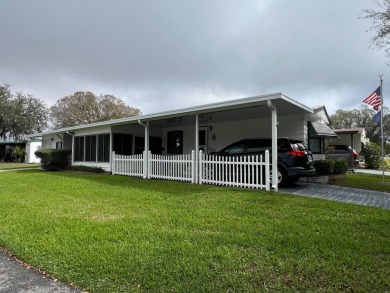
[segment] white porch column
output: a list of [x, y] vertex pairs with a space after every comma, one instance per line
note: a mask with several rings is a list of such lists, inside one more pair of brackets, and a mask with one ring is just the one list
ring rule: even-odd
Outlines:
[[272, 165], [272, 181], [271, 188], [276, 191], [278, 191], [278, 185], [277, 172], [278, 174], [277, 161], [278, 154], [277, 151], [277, 136], [278, 138], [277, 131], [277, 110], [275, 106], [273, 105], [271, 100], [267, 100], [267, 104], [268, 106], [271, 110], [271, 118], [272, 124], [271, 122], [272, 132], [272, 153], [271, 151], [272, 159], [271, 163]]
[[143, 161], [143, 177], [144, 179], [148, 179], [150, 178], [149, 175], [149, 121], [146, 122], [146, 124], [141, 122], [141, 120], [138, 120], [138, 123], [143, 126], [144, 126], [145, 132], [144, 145], [144, 149], [143, 156], [144, 154]]
[[194, 183], [197, 184], [199, 183], [199, 116], [197, 113], [195, 116], [195, 179]]

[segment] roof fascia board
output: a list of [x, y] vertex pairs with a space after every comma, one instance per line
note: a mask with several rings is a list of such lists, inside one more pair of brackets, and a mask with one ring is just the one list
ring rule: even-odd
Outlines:
[[314, 113], [314, 109], [303, 104], [283, 94], [281, 94], [281, 98], [298, 107], [302, 108], [304, 110], [308, 111], [310, 113]]
[[110, 125], [113, 126], [131, 123], [138, 123], [138, 121], [150, 121], [182, 116], [186, 116], [194, 114], [200, 114], [212, 111], [222, 111], [241, 108], [242, 107], [249, 107], [256, 104], [265, 103], [269, 100], [283, 99], [292, 104], [310, 113], [315, 111], [311, 108], [306, 106], [284, 95], [280, 92], [270, 94], [262, 95], [220, 102], [197, 106], [187, 108], [144, 115], [110, 120], [94, 123], [65, 128], [31, 135], [28, 137], [32, 137], [46, 135], [62, 133], [76, 130]]

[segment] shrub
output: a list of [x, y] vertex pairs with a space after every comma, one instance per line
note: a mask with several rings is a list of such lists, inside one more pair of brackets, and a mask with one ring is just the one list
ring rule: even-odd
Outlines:
[[333, 174], [345, 174], [347, 172], [348, 168], [347, 162], [343, 160], [334, 160], [334, 167]]
[[39, 150], [35, 152], [35, 155], [40, 158], [41, 158], [41, 167], [46, 170], [53, 171], [58, 171], [56, 170], [64, 169], [69, 163], [69, 157], [72, 151], [68, 150], [46, 149], [42, 149], [44, 150]]
[[367, 166], [367, 168], [372, 169], [378, 169], [380, 165], [381, 157], [381, 150], [379, 146], [375, 143], [371, 142], [369, 142], [364, 145], [364, 151], [362, 152], [364, 156], [365, 162]]
[[81, 166], [67, 166], [65, 169], [69, 171], [83, 172], [92, 173], [103, 173], [105, 172], [102, 168], [98, 167], [96, 167], [80, 165]]
[[333, 173], [334, 169], [334, 161], [332, 160], [317, 160], [319, 161], [314, 161], [314, 166], [316, 169], [316, 175], [328, 175]]
[[17, 146], [12, 149], [12, 153], [13, 159], [15, 163], [20, 163], [22, 162], [22, 158], [28, 153], [26, 153], [24, 148], [20, 146]]

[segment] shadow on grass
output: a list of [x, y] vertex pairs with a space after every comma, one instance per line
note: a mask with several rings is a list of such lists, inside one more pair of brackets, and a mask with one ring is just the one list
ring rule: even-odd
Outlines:
[[61, 171], [30, 170], [29, 170], [23, 171], [15, 171], [15, 172], [29, 176], [29, 177], [35, 174], [45, 175], [49, 178], [65, 178], [92, 181], [107, 185], [125, 188], [140, 189], [146, 191], [160, 191], [166, 193], [173, 193], [185, 195], [200, 193], [204, 193], [207, 188], [208, 191], [213, 190], [222, 192], [226, 191], [233, 192], [242, 192], [257, 193], [261, 192], [265, 194], [268, 192], [261, 190], [239, 188], [208, 185], [204, 185], [192, 184], [188, 182], [169, 181], [167, 180], [149, 179], [147, 180], [142, 178], [136, 177], [105, 174], [99, 174], [89, 173]]

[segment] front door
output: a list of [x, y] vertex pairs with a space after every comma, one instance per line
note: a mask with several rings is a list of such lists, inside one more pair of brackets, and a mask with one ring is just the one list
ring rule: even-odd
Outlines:
[[171, 131], [167, 133], [167, 153], [170, 154], [183, 154], [183, 131]]

